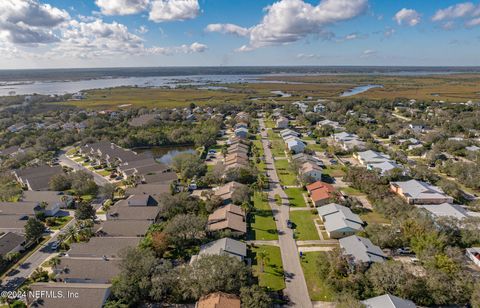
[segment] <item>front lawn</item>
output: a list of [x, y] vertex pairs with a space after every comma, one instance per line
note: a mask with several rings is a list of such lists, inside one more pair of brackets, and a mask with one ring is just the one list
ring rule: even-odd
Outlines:
[[386, 218], [381, 214], [375, 211], [370, 211], [372, 212], [367, 212], [369, 213], [359, 215], [361, 219], [369, 224], [390, 224], [391, 222], [390, 220]]
[[283, 159], [281, 160], [275, 160], [274, 162], [275, 166], [281, 185], [288, 186], [298, 185], [297, 184], [297, 179], [296, 175], [290, 168], [290, 164], [287, 159]]
[[301, 188], [286, 188], [285, 191], [289, 199], [290, 206], [295, 207], [306, 207], [305, 198], [304, 200], [303, 193], [307, 193]]
[[268, 203], [268, 196], [264, 193], [259, 192], [255, 192], [253, 199], [254, 206], [254, 210], [250, 216], [250, 227], [249, 229], [248, 238], [252, 240], [277, 240], [278, 238], [276, 225], [274, 220], [272, 211]]
[[318, 218], [318, 215], [313, 214], [309, 211], [299, 210], [301, 211], [290, 211], [290, 219], [295, 225], [296, 231], [295, 229], [296, 239], [299, 240], [320, 240], [318, 232], [314, 223], [314, 219]]
[[112, 173], [109, 171], [105, 170], [102, 170], [98, 171], [94, 171], [96, 172], [102, 176], [103, 176], [105, 177], [110, 175]]
[[319, 255], [326, 252], [306, 252], [301, 259], [301, 264], [304, 274], [309, 294], [312, 301], [332, 301], [334, 297], [334, 291], [320, 278], [320, 274], [318, 269], [317, 262]]
[[[280, 248], [275, 246], [264, 246], [266, 245], [252, 248], [251, 253], [253, 262], [252, 266], [253, 272], [255, 277], [258, 277], [260, 286], [265, 287], [272, 291], [278, 291], [284, 289], [285, 285], [282, 261], [281, 256]], [[263, 262], [264, 266], [263, 273], [262, 270], [262, 260], [259, 256], [260, 251], [264, 252], [267, 255]]]
[[327, 167], [323, 169], [323, 174], [328, 175], [332, 177], [342, 177], [346, 174], [345, 173], [343, 170], [341, 165], [328, 165], [330, 166], [325, 166]]
[[283, 141], [281, 140], [271, 140], [271, 147], [272, 145], [271, 151], [273, 156], [276, 157], [285, 157], [285, 145]]
[[53, 230], [58, 230], [62, 228], [64, 226], [70, 221], [74, 218], [71, 216], [63, 216], [61, 217], [55, 217], [55, 223], [49, 227]]

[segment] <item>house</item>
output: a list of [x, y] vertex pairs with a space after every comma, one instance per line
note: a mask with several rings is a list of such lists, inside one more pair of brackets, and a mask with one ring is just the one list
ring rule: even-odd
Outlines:
[[140, 207], [153, 206], [157, 206], [158, 202], [150, 195], [146, 194], [142, 194], [138, 195], [133, 195], [129, 196], [126, 200], [126, 205], [132, 207]]
[[476, 152], [480, 151], [480, 147], [479, 147], [475, 145], [471, 145], [473, 146], [469, 146], [465, 148], [468, 151], [472, 152]]
[[341, 238], [352, 235], [358, 232], [363, 230], [363, 226], [364, 222], [360, 218], [359, 216], [355, 214], [348, 208], [339, 204], [331, 203], [317, 208], [318, 214], [323, 222], [326, 231], [330, 238], [334, 238], [336, 239]]
[[[30, 303], [29, 307], [37, 307], [60, 308], [68, 307], [71, 308], [81, 308], [85, 307], [94, 308], [102, 308], [110, 295], [110, 284], [69, 283], [57, 282], [55, 283], [34, 283], [29, 286], [30, 290], [28, 293], [28, 297], [27, 301]], [[67, 296], [67, 294], [71, 294], [75, 296]], [[50, 294], [52, 296], [46, 296], [46, 294]], [[63, 296], [59, 296], [59, 294], [63, 294]]]
[[408, 128], [416, 134], [419, 134], [425, 132], [427, 129], [425, 125], [419, 124], [410, 124], [409, 123]]
[[325, 205], [333, 201], [334, 197], [335, 188], [331, 185], [327, 183], [319, 181], [318, 181], [306, 186], [306, 188], [314, 205], [317, 207], [320, 206]]
[[23, 250], [23, 246], [25, 242], [25, 237], [22, 235], [16, 233], [10, 232], [8, 232], [0, 236], [0, 256], [4, 257], [10, 253], [17, 253]]
[[339, 144], [342, 148], [343, 150], [347, 151], [356, 150], [360, 150], [365, 148], [366, 144], [362, 141], [360, 139], [357, 135], [348, 133], [346, 132], [339, 132], [341, 133], [336, 133], [332, 135], [333, 140]]
[[429, 213], [429, 214], [435, 218], [444, 217], [452, 217], [461, 220], [466, 218], [470, 216], [469, 212], [462, 207], [463, 206], [447, 203], [443, 203], [441, 204], [429, 204], [417, 205], [417, 207], [423, 209]]
[[410, 204], [432, 204], [453, 203], [453, 198], [444, 193], [440, 188], [421, 181], [416, 180], [412, 180], [404, 182], [390, 182], [390, 190], [403, 198]]
[[50, 203], [34, 202], [0, 202], [0, 215], [21, 215], [33, 217], [39, 214], [43, 214], [46, 216], [54, 216], [58, 213], [60, 209], [60, 205], [56, 203], [48, 204]]
[[315, 105], [314, 105], [313, 109], [315, 113], [321, 113], [325, 111], [326, 109], [326, 108], [323, 104], [319, 103]]
[[63, 174], [63, 170], [61, 166], [53, 166], [44, 165], [36, 167], [29, 167], [22, 169], [15, 170], [13, 173], [19, 182], [25, 187], [29, 190], [40, 190], [44, 191], [49, 190], [49, 183], [52, 178], [56, 175]]
[[471, 247], [473, 248], [468, 248], [466, 249], [466, 253], [467, 257], [473, 261], [476, 265], [480, 267], [480, 247]]
[[292, 104], [296, 106], [297, 106], [298, 110], [299, 108], [301, 112], [304, 113], [306, 112], [308, 108], [308, 104], [304, 102], [298, 101], [293, 103]]
[[192, 256], [190, 263], [194, 262], [203, 256], [208, 255], [227, 255], [238, 259], [242, 261], [246, 258], [247, 254], [247, 247], [245, 243], [229, 238], [224, 238], [205, 244], [200, 247], [200, 251], [198, 255]]
[[0, 215], [0, 232], [5, 232], [3, 233], [11, 232], [23, 234], [26, 230], [24, 228], [28, 220], [29, 216], [25, 215]]
[[276, 120], [276, 128], [283, 129], [287, 128], [289, 124], [289, 120], [285, 117], [281, 117]]
[[241, 138], [246, 139], [248, 135], [248, 129], [244, 127], [241, 127], [234, 130], [234, 132], [235, 136]]
[[59, 264], [55, 267], [54, 272], [56, 275], [57, 282], [72, 283], [88, 283], [92, 284], [101, 283], [99, 284], [107, 283], [111, 283], [113, 278], [119, 274], [120, 274], [120, 268], [119, 266], [120, 260], [97, 259], [79, 258], [70, 258], [62, 257]]
[[320, 181], [322, 178], [322, 168], [315, 163], [310, 162], [306, 162], [301, 165], [301, 167], [299, 171], [302, 178], [307, 180], [309, 182]]
[[304, 151], [306, 146], [303, 142], [303, 141], [296, 137], [292, 137], [285, 140], [288, 150], [295, 154], [298, 153], [300, 153]]
[[240, 122], [243, 122], [248, 124], [250, 120], [250, 117], [248, 113], [242, 111], [242, 112], [237, 113], [234, 119], [236, 123]]
[[[30, 191], [23, 191], [22, 195], [21, 200], [25, 202], [38, 202], [48, 204], [49, 208], [50, 207], [67, 208], [73, 204], [74, 200], [73, 196], [67, 195], [57, 191], [34, 191], [28, 190]], [[53, 216], [52, 214], [48, 216]]]
[[127, 204], [128, 200], [121, 200], [114, 205], [109, 211], [108, 209], [106, 216], [107, 220], [146, 220], [154, 222], [158, 219], [160, 212], [160, 207], [156, 206], [131, 206]]
[[372, 298], [362, 301], [362, 304], [366, 306], [366, 308], [415, 308], [416, 306], [412, 301], [403, 299], [399, 297], [388, 294], [384, 294], [386, 295], [383, 295]]
[[246, 226], [245, 215], [244, 211], [238, 206], [233, 204], [229, 204], [215, 210], [208, 218], [208, 223], [207, 230], [211, 231], [230, 230], [233, 234], [238, 236], [245, 234], [247, 230]]
[[238, 296], [221, 292], [217, 292], [201, 297], [198, 301], [195, 306], [195, 308], [241, 308], [241, 302]]
[[158, 202], [163, 194], [170, 194], [171, 192], [171, 185], [167, 184], [140, 184], [134, 187], [130, 187], [126, 189], [125, 194], [128, 196], [137, 195], [146, 195], [150, 196], [156, 200]]
[[[385, 175], [390, 171], [394, 169], [399, 169], [403, 170], [404, 169], [402, 165], [395, 163], [397, 162], [392, 161], [388, 160], [390, 161], [386, 161], [379, 163], [368, 163], [367, 166], [367, 170], [371, 170], [376, 171], [381, 175]], [[407, 172], [403, 171], [404, 175]]]
[[366, 150], [368, 151], [358, 152], [354, 153], [353, 156], [362, 166], [366, 166], [369, 164], [376, 164], [386, 162], [390, 160], [390, 156], [389, 156], [385, 154], [370, 150]]
[[364, 262], [362, 263], [384, 262], [387, 258], [379, 247], [373, 244], [369, 239], [361, 237], [354, 235], [346, 237], [339, 240], [340, 247], [343, 251], [343, 255], [347, 256], [352, 263], [357, 263]]
[[249, 129], [248, 128], [248, 124], [244, 122], [238, 122], [240, 123], [236, 123], [234, 126], [234, 129], [243, 128]]
[[143, 237], [153, 222], [150, 220], [108, 220], [102, 222], [99, 228], [96, 232], [98, 236], [117, 237]]
[[333, 121], [327, 119], [325, 120], [324, 120], [317, 122], [317, 126], [321, 128], [327, 127], [331, 127], [335, 130], [341, 130], [345, 129], [338, 123], [339, 122]]
[[287, 137], [291, 136], [295, 137], [299, 137], [300, 135], [299, 133], [290, 129], [283, 129], [285, 130], [281, 130], [280, 133], [281, 137], [285, 140]]
[[215, 195], [221, 198], [224, 202], [224, 204], [227, 204], [232, 202], [232, 196], [236, 189], [244, 187], [246, 185], [233, 181], [221, 186], [213, 189], [214, 195]]
[[137, 247], [141, 239], [142, 238], [136, 237], [93, 237], [87, 242], [72, 243], [70, 246], [70, 249], [66, 254], [67, 257], [78, 258], [86, 258], [93, 259], [98, 258], [102, 259], [107, 258], [111, 259], [120, 257], [120, 252], [128, 247]]

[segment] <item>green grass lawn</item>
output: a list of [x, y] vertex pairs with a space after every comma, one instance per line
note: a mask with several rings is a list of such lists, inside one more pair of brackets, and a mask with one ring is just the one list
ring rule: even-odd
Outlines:
[[268, 119], [269, 120], [265, 120], [265, 124], [266, 128], [275, 128], [276, 126], [276, 124], [274, 120]]
[[61, 217], [55, 217], [55, 225], [51, 226], [50, 228], [53, 230], [58, 230], [62, 228], [64, 226], [70, 221], [74, 218], [70, 216], [63, 216]]
[[334, 297], [334, 291], [327, 285], [324, 282], [320, 277], [317, 265], [317, 260], [319, 255], [327, 252], [308, 252], [303, 254], [303, 256], [301, 260], [301, 264], [304, 274], [308, 289], [309, 294], [312, 301], [332, 301]]
[[271, 140], [272, 149], [271, 150], [273, 156], [276, 157], [285, 157], [285, 145], [283, 141], [281, 140]]
[[112, 173], [110, 171], [104, 170], [100, 170], [98, 171], [94, 171], [97, 173], [101, 175], [102, 176], [108, 176]]
[[361, 214], [360, 217], [362, 220], [370, 224], [388, 224], [392, 222], [381, 214], [377, 212], [373, 211], [370, 212], [365, 214]]
[[[281, 290], [285, 288], [285, 284], [283, 271], [283, 267], [281, 257], [280, 248], [275, 246], [259, 246], [255, 248], [252, 248], [253, 261], [252, 265], [254, 276], [259, 278], [259, 285], [267, 288], [272, 291], [276, 291]], [[265, 260], [265, 266], [263, 272], [261, 270], [261, 265], [259, 264], [261, 261], [257, 256], [258, 251], [264, 251], [268, 257], [268, 260]]]
[[317, 152], [321, 152], [325, 151], [325, 148], [323, 147], [319, 144], [309, 144], [308, 143], [307, 148]]
[[270, 207], [268, 203], [268, 196], [264, 193], [259, 192], [255, 192], [253, 197], [253, 201], [255, 210], [251, 216], [249, 229], [248, 238], [252, 240], [277, 240], [278, 238], [277, 230], [275, 222], [273, 218], [273, 214]]
[[342, 166], [338, 165], [330, 165], [323, 169], [323, 173], [332, 177], [342, 177], [346, 174], [345, 173], [342, 169]]
[[307, 206], [305, 202], [305, 200], [302, 194], [307, 192], [300, 188], [287, 188], [286, 187], [285, 192], [289, 198], [290, 206], [295, 207], [305, 207]]
[[354, 188], [350, 187], [343, 187], [345, 188], [341, 188], [340, 190], [348, 195], [354, 196], [359, 195], [365, 195], [362, 192]]
[[282, 140], [279, 134], [270, 129], [271, 130], [267, 130], [267, 133], [268, 139], [273, 140]]
[[319, 240], [320, 238], [314, 223], [314, 219], [318, 218], [318, 215], [314, 215], [309, 211], [305, 211], [290, 211], [290, 220], [294, 223], [296, 228], [295, 232], [297, 240]]
[[297, 185], [297, 179], [296, 175], [290, 168], [290, 164], [287, 159], [284, 159], [280, 160], [275, 160], [274, 162], [277, 173], [281, 184], [286, 186]]

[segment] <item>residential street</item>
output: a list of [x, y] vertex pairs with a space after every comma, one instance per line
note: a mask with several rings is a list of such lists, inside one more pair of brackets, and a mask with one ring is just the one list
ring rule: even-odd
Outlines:
[[64, 151], [61, 151], [59, 156], [58, 157], [60, 164], [71, 168], [75, 170], [83, 170], [88, 172], [92, 174], [94, 178], [95, 183], [100, 186], [102, 186], [108, 183], [109, 183], [109, 181], [97, 173], [92, 171], [80, 164], [72, 160], [66, 156], [66, 149], [62, 150]]
[[[265, 158], [270, 186], [268, 193], [269, 199], [269, 203], [272, 209], [276, 223], [279, 236], [279, 244], [281, 251], [282, 262], [285, 275], [286, 288], [284, 292], [290, 302], [289, 306], [300, 307], [312, 307], [302, 268], [300, 263], [298, 249], [293, 235], [293, 231], [287, 227], [287, 221], [289, 218], [289, 202], [287, 196], [279, 184], [279, 179], [274, 164], [272, 153], [268, 146], [268, 140], [264, 120], [259, 118], [259, 124], [261, 129], [262, 143], [265, 154]], [[282, 199], [282, 205], [278, 206], [275, 202], [275, 195], [279, 194]]]
[[44, 244], [39, 248], [31, 255], [21, 264], [17, 268], [9, 270], [13, 275], [7, 275], [3, 281], [0, 287], [1, 291], [12, 291], [19, 287], [33, 272], [37, 268], [48, 259], [53, 256], [57, 252], [51, 249], [51, 244], [56, 241], [57, 238], [61, 231], [66, 229], [69, 226], [75, 224], [76, 219], [73, 219], [65, 225], [60, 231], [56, 233]]

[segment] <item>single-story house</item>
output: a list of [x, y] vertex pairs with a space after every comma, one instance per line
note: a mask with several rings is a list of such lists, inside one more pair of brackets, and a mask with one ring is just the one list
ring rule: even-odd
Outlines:
[[452, 217], [461, 220], [466, 218], [470, 216], [469, 212], [461, 206], [453, 204], [445, 203], [440, 204], [430, 204], [416, 205], [417, 207], [425, 210], [431, 215], [436, 218], [443, 217]]
[[424, 182], [416, 180], [412, 180], [404, 182], [390, 182], [390, 190], [403, 198], [410, 204], [432, 204], [453, 203], [453, 198], [444, 193], [442, 189]]
[[[48, 204], [50, 208], [56, 208], [57, 206], [60, 208], [66, 208], [74, 202], [73, 196], [64, 194], [62, 192], [54, 191], [34, 191], [30, 190], [28, 191], [24, 191], [22, 195], [21, 200], [25, 202], [37, 202], [44, 203]], [[49, 215], [52, 216], [54, 215]]]
[[16, 233], [10, 232], [8, 232], [0, 236], [0, 256], [5, 257], [7, 254], [19, 252], [23, 250], [23, 246], [25, 242], [25, 238], [23, 235]]
[[304, 151], [306, 146], [303, 142], [303, 141], [298, 138], [294, 137], [295, 138], [289, 138], [285, 140], [288, 150], [294, 153], [300, 153]]
[[[384, 175], [388, 173], [390, 171], [394, 169], [399, 169], [403, 170], [403, 166], [393, 161], [388, 161], [377, 163], [368, 163], [367, 165], [367, 169], [377, 171], [380, 175]], [[402, 172], [405, 173], [405, 171]]]
[[314, 112], [317, 113], [321, 113], [325, 111], [326, 109], [326, 108], [323, 104], [319, 103], [317, 103], [313, 108]]
[[96, 232], [98, 236], [119, 237], [143, 237], [148, 230], [151, 225], [152, 225], [152, 221], [148, 220], [108, 220], [102, 222], [99, 228]]
[[54, 216], [58, 213], [60, 209], [60, 205], [57, 203], [35, 202], [25, 202], [0, 202], [0, 215], [18, 215], [35, 216], [38, 214], [42, 213], [46, 216]]
[[412, 301], [388, 294], [383, 295], [379, 296], [362, 301], [362, 304], [366, 306], [366, 308], [415, 308], [416, 306]]
[[306, 188], [313, 203], [316, 207], [320, 206], [325, 205], [332, 202], [334, 197], [335, 188], [330, 184], [324, 182], [318, 181], [306, 186]]
[[5, 233], [10, 232], [19, 233], [23, 234], [25, 232], [24, 228], [26, 224], [29, 217], [28, 215], [0, 215], [0, 232], [4, 232]]
[[205, 244], [200, 247], [200, 251], [198, 255], [192, 256], [190, 263], [194, 262], [203, 256], [208, 255], [227, 255], [238, 259], [242, 261], [246, 258], [247, 254], [247, 247], [245, 243], [229, 238], [224, 238]]
[[120, 260], [97, 259], [77, 258], [69, 258], [61, 257], [59, 263], [54, 270], [57, 282], [72, 283], [111, 283], [112, 279], [120, 273], [120, 269], [119, 266]]
[[327, 119], [325, 120], [324, 120], [317, 122], [317, 126], [321, 128], [324, 127], [331, 127], [335, 130], [341, 130], [345, 129], [338, 123], [339, 122], [333, 121]]
[[150, 196], [156, 200], [158, 203], [163, 194], [170, 194], [171, 192], [171, 185], [167, 184], [140, 184], [135, 187], [131, 187], [126, 189], [126, 192], [125, 192], [127, 196], [138, 195], [146, 195]]
[[[78, 308], [84, 307], [95, 308], [102, 308], [110, 295], [110, 284], [82, 283], [65, 283], [61, 282], [53, 283], [43, 282], [41, 283], [35, 283], [29, 286], [30, 290], [28, 293], [28, 301], [32, 307], [65, 308], [63, 307]], [[66, 294], [74, 294], [76, 297], [67, 297]], [[45, 296], [45, 294], [57, 294], [57, 296]], [[58, 294], [63, 294], [63, 297], [58, 296]]]
[[346, 237], [339, 240], [340, 247], [343, 251], [343, 255], [348, 256], [352, 263], [358, 263], [362, 262], [367, 263], [380, 262], [384, 262], [387, 258], [380, 248], [372, 243], [368, 238], [365, 238], [354, 235]]
[[44, 165], [36, 167], [29, 167], [13, 171], [13, 173], [19, 182], [25, 187], [29, 190], [43, 190], [41, 191], [49, 190], [49, 183], [52, 178], [56, 175], [64, 173], [61, 166], [55, 166]]
[[221, 186], [213, 189], [214, 194], [219, 197], [223, 200], [225, 204], [231, 203], [232, 201], [232, 196], [236, 189], [240, 188], [245, 186], [246, 185], [233, 181]]
[[215, 210], [208, 218], [208, 223], [207, 230], [211, 231], [230, 230], [233, 234], [238, 235], [242, 235], [246, 233], [247, 229], [244, 211], [238, 206], [233, 204], [229, 204]]
[[195, 306], [195, 308], [241, 308], [241, 302], [238, 296], [221, 292], [217, 292], [201, 297], [198, 301]]
[[280, 134], [283, 139], [284, 139], [289, 136], [298, 137], [301, 135], [297, 132], [287, 128], [288, 129], [284, 129], [280, 131]]
[[281, 117], [276, 120], [276, 128], [280, 128], [283, 129], [287, 128], [289, 124], [289, 120], [285, 117]]
[[247, 138], [248, 134], [248, 129], [244, 127], [240, 127], [240, 128], [235, 129], [234, 133], [236, 137], [243, 138]]
[[160, 207], [156, 206], [130, 206], [123, 204], [128, 200], [123, 200], [116, 203], [112, 208], [108, 210], [106, 216], [107, 220], [146, 220], [154, 222], [158, 219], [160, 211]]
[[391, 159], [388, 155], [378, 152], [370, 150], [366, 150], [368, 151], [358, 152], [354, 153], [353, 156], [356, 160], [358, 160], [361, 165], [366, 166], [369, 164], [376, 164], [385, 162], [390, 160]]
[[299, 171], [302, 177], [309, 179], [311, 180], [309, 181], [320, 181], [322, 178], [322, 168], [315, 163], [310, 162], [307, 162], [303, 163]]
[[339, 204], [331, 203], [317, 208], [318, 214], [323, 222], [326, 231], [330, 238], [334, 238], [336, 239], [341, 238], [352, 235], [358, 232], [363, 230], [363, 226], [364, 222], [360, 218], [359, 216], [355, 214], [348, 208]]

